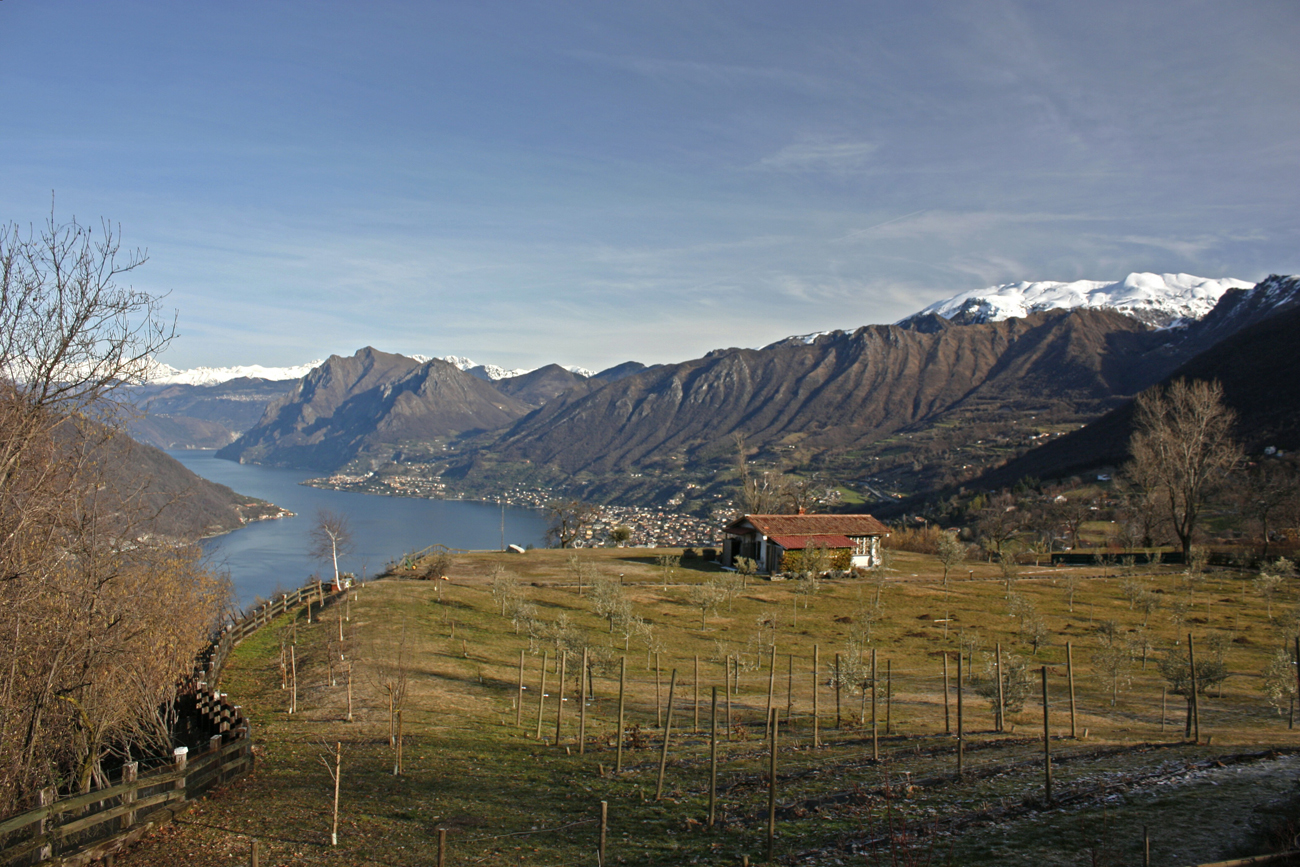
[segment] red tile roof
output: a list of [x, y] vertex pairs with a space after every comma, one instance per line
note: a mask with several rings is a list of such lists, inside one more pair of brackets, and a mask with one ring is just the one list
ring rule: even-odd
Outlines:
[[783, 515], [746, 515], [729, 525], [724, 532], [734, 535], [743, 535], [753, 529], [769, 537], [780, 535], [790, 536], [807, 535], [841, 535], [849, 537], [884, 536], [889, 534], [889, 529], [872, 516], [863, 514], [830, 515], [826, 514], [787, 514]]
[[816, 534], [792, 536], [786, 535], [768, 535], [769, 540], [786, 550], [802, 550], [815, 545], [820, 545], [828, 549], [854, 548], [854, 542], [845, 535]]

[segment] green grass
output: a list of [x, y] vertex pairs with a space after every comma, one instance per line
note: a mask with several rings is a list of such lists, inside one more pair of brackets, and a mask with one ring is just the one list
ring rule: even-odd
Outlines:
[[[995, 566], [964, 563], [944, 592], [932, 557], [898, 552], [882, 592], [882, 619], [873, 636], [882, 678], [887, 659], [893, 670], [892, 734], [884, 736], [884, 699], [879, 705], [882, 762], [872, 762], [869, 732], [857, 726], [858, 696], [843, 697], [842, 727], [836, 731], [834, 692], [824, 684], [859, 605], [873, 605], [877, 586], [872, 578], [826, 582], [805, 608], [792, 583], [757, 581], [700, 629], [700, 612], [686, 600], [688, 586], [711, 576], [685, 567], [665, 592], [653, 550], [622, 549], [585, 552], [602, 574], [623, 576], [637, 613], [653, 622], [661, 643], [662, 701], [666, 702], [670, 670], [678, 670], [674, 725], [663, 801], [653, 802], [659, 753], [653, 659], [635, 640], [627, 651], [571, 583], [566, 552], [461, 556], [441, 599], [433, 583], [385, 579], [362, 588], [345, 625], [344, 655], [354, 664], [354, 723], [347, 723], [344, 680], [327, 686], [330, 654], [338, 654], [336, 607], [314, 625], [298, 619], [299, 712], [290, 715], [278, 665], [285, 618], [240, 645], [221, 685], [251, 718], [260, 763], [255, 773], [197, 806], [176, 826], [118, 863], [152, 864], [164, 849], [177, 863], [230, 864], [255, 836], [263, 842], [264, 863], [429, 865], [439, 827], [448, 829], [454, 864], [593, 864], [600, 800], [609, 802], [611, 864], [762, 863], [767, 799], [763, 732], [769, 671], [746, 669], [733, 702], [736, 739], [720, 747], [720, 828], [707, 830], [707, 736], [694, 729], [694, 659], [701, 659], [701, 726], [707, 726], [709, 687], [723, 685], [722, 656], [751, 653], [760, 618], [776, 619], [776, 706], [785, 715], [789, 653], [794, 656], [793, 723], [781, 729], [778, 853], [783, 863], [862, 863], [864, 844], [888, 836], [888, 821], [937, 830], [937, 852], [962, 864], [1034, 863], [1080, 863], [1102, 838], [1131, 860], [1134, 827], [1155, 824], [1189, 861], [1210, 861], [1260, 844], [1245, 829], [1219, 827], [1202, 815], [1199, 848], [1168, 832], [1170, 822], [1192, 822], [1213, 794], [1233, 791], [1243, 804], [1265, 788], [1181, 776], [1157, 790], [1141, 780], [1158, 769], [1231, 754], [1295, 747], [1297, 739], [1259, 694], [1257, 676], [1281, 636], [1258, 597], [1234, 574], [1213, 575], [1193, 588], [1191, 622], [1178, 626], [1161, 610], [1150, 621], [1156, 644], [1192, 628], [1200, 642], [1216, 632], [1236, 637], [1226, 660], [1234, 675], [1201, 707], [1202, 730], [1212, 745], [1181, 744], [1181, 704], [1170, 697], [1168, 728], [1161, 730], [1161, 684], [1155, 665], [1137, 667], [1112, 708], [1109, 681], [1092, 671], [1096, 625], [1107, 619], [1136, 630], [1143, 614], [1130, 609], [1119, 578], [1094, 569], [1025, 569], [1014, 591], [1034, 603], [1053, 635], [1036, 656], [1022, 640]], [[617, 669], [598, 672], [588, 712], [588, 753], [576, 754], [577, 701], [566, 701], [561, 747], [534, 739], [541, 647], [516, 634], [489, 594], [488, 574], [498, 564], [516, 574], [545, 621], [565, 616], [591, 645], [628, 658], [628, 723], [639, 725], [648, 745], [626, 751], [624, 774], [613, 775]], [[955, 741], [944, 733], [942, 653], [956, 651], [963, 635], [987, 652], [996, 644], [1050, 668], [1056, 793], [1076, 799], [1060, 810], [1041, 812], [1041, 708], [1034, 692], [1004, 734], [993, 733], [989, 703], [966, 692], [967, 780], [955, 782]], [[401, 656], [407, 662], [408, 694], [403, 711], [405, 774], [394, 777], [383, 676]], [[338, 740], [344, 755], [339, 847], [328, 846], [332, 786], [319, 757]], [[1064, 666], [1066, 640], [1074, 647], [1080, 740], [1070, 740]], [[1166, 570], [1143, 573], [1162, 599], [1186, 598], [1180, 577]], [[820, 717], [822, 747], [812, 748], [813, 646], [821, 658]], [[523, 726], [514, 726], [519, 650], [527, 658]], [[551, 673], [543, 729], [546, 742], [555, 739], [556, 675]], [[1064, 592], [1070, 575], [1079, 576], [1072, 612]], [[1098, 789], [1128, 780], [1130, 793]], [[576, 698], [572, 661], [565, 695]], [[1124, 835], [1095, 830], [1119, 822]], [[875, 856], [889, 864], [888, 845]]]

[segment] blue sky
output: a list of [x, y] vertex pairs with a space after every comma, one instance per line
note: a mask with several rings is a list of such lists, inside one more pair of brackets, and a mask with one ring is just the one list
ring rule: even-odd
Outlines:
[[529, 367], [553, 361], [599, 369], [631, 358], [649, 363], [693, 358], [715, 347], [761, 345], [790, 334], [892, 321], [963, 290], [1014, 280], [1117, 279], [1134, 270], [1248, 278], [1300, 271], [1300, 58], [1300, 4], [1280, 2], [907, 3], [307, 2], [190, 3], [0, 0], [0, 221], [38, 222], [55, 192], [57, 216], [120, 221], [126, 243], [148, 248], [150, 260], [130, 282], [169, 296], [182, 335], [162, 359], [176, 366], [296, 363], [365, 346]]

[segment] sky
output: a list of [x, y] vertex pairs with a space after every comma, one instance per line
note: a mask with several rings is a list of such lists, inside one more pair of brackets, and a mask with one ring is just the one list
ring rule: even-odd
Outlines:
[[126, 246], [147, 248], [149, 261], [129, 276], [130, 286], [165, 296], [180, 334], [160, 360], [177, 367], [296, 364], [368, 345], [403, 354], [458, 355], [507, 367], [677, 362], [726, 346], [761, 346], [789, 335], [894, 321], [960, 291], [1020, 280], [1120, 279], [1134, 270], [1246, 279], [1300, 271], [1300, 3], [1279, 2], [822, 2], [357, 2], [0, 0], [0, 223], [37, 224], [47, 217], [119, 224]]

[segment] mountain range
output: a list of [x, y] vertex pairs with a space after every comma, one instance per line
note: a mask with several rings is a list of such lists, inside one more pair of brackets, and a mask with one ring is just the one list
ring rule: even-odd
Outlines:
[[[1250, 344], [1224, 342], [1293, 308], [1300, 293], [1296, 278], [1271, 277], [1259, 284], [1176, 275], [1135, 274], [1119, 282], [1017, 283], [957, 296], [892, 325], [875, 325], [790, 338], [760, 349], [722, 349], [693, 360], [647, 368], [634, 362], [589, 376], [554, 365], [495, 379], [460, 360], [410, 358], [366, 348], [349, 357], [331, 356], [295, 383], [225, 385], [230, 393], [202, 412], [237, 436], [219, 454], [232, 459], [329, 471], [426, 474], [470, 495], [492, 496], [509, 487], [534, 487], [610, 502], [672, 505], [701, 513], [730, 495], [739, 437], [756, 466], [819, 476], [852, 498], [912, 493], [971, 480], [1046, 443], [1057, 450], [1080, 435], [1070, 433], [1120, 407], [1135, 394], [1181, 369], [1196, 370], [1195, 361], [1221, 343], [1237, 354], [1262, 352], [1269, 341], [1293, 346], [1285, 330], [1265, 330]], [[179, 410], [192, 395], [152, 394], [150, 406]], [[267, 399], [257, 423], [247, 425], [259, 387]]]

